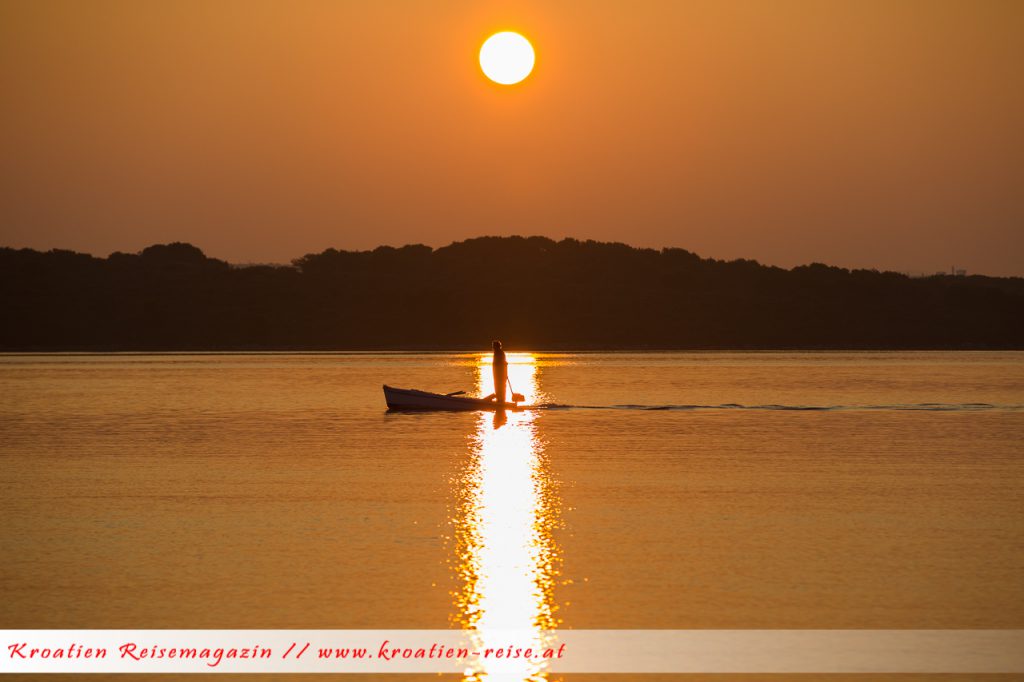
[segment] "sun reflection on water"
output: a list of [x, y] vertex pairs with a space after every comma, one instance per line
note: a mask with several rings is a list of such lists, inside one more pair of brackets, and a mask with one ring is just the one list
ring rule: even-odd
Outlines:
[[[546, 632], [555, 629], [558, 623], [553, 592], [560, 559], [552, 535], [558, 520], [554, 486], [536, 428], [535, 411], [497, 413], [480, 413], [470, 445], [471, 458], [457, 488], [459, 503], [455, 520], [458, 573], [462, 583], [453, 620], [463, 629], [475, 631], [478, 648], [504, 648], [513, 643], [501, 631], [518, 630], [517, 645], [532, 647], [536, 651], [550, 644]], [[466, 673], [467, 680], [515, 680], [534, 681], [546, 679], [542, 663], [521, 659], [483, 660], [478, 667]], [[508, 353], [508, 375], [516, 391], [524, 394], [528, 405], [538, 396], [536, 359], [530, 354]], [[492, 392], [490, 356], [482, 356], [476, 365], [479, 394]]]

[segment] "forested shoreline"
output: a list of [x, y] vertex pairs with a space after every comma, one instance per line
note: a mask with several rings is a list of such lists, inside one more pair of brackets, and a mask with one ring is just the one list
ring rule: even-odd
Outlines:
[[486, 348], [493, 337], [516, 349], [1024, 349], [1024, 278], [940, 275], [916, 278], [897, 273], [846, 269], [817, 264], [784, 269], [747, 260], [725, 261], [702, 258], [683, 249], [636, 249], [623, 244], [530, 237], [482, 237], [435, 249], [421, 245], [353, 252], [332, 249], [298, 258], [289, 266], [233, 266], [182, 243], [151, 246], [136, 254], [115, 253], [105, 258], [63, 250], [0, 249], [0, 302], [3, 312], [0, 351], [111, 351], [463, 349]]

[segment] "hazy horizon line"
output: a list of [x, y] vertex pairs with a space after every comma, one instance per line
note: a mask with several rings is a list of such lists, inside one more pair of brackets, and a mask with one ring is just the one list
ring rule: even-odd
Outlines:
[[213, 255], [201, 246], [191, 241], [179, 240], [154, 242], [135, 251], [114, 250], [102, 256], [96, 252], [63, 247], [52, 247], [45, 249], [29, 246], [0, 245], [0, 249], [31, 250], [43, 253], [50, 251], [68, 251], [105, 259], [117, 253], [137, 255], [149, 247], [176, 244], [187, 244], [199, 249], [206, 257], [222, 261], [234, 267], [294, 267], [294, 261], [304, 256], [321, 253], [333, 249], [340, 252], [359, 253], [369, 253], [382, 248], [400, 249], [412, 246], [422, 246], [430, 248], [432, 252], [461, 243], [483, 239], [514, 240], [544, 239], [556, 243], [567, 241], [587, 243], [624, 245], [632, 249], [657, 251], [680, 250], [693, 254], [703, 260], [725, 262], [747, 261], [788, 271], [798, 268], [818, 264], [850, 271], [862, 270], [895, 273], [911, 277], [926, 277], [947, 275], [978, 276], [1001, 278], [1024, 278], [1024, 274], [993, 275], [952, 264], [949, 268], [928, 270], [908, 268], [904, 269], [885, 269], [872, 266], [853, 266], [837, 265], [820, 259], [788, 266], [745, 256], [726, 258], [704, 255], [683, 246], [639, 246], [624, 241], [606, 240], [565, 236], [557, 238], [539, 234], [525, 235], [521, 234], [501, 235], [492, 233], [450, 241], [440, 246], [423, 242], [409, 242], [402, 244], [380, 244], [371, 248], [327, 246], [318, 251], [309, 251], [286, 261], [249, 261], [233, 260]]

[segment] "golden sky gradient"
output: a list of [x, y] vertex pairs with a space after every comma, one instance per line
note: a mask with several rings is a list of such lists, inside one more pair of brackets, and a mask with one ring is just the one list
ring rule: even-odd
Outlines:
[[[283, 262], [311, 251], [419, 242], [436, 246], [483, 234], [537, 234], [620, 241], [643, 246], [680, 246], [716, 258], [746, 257], [785, 266], [817, 261], [846, 266], [930, 272], [955, 265], [987, 274], [1024, 274], [1024, 3], [1017, 0], [776, 0], [525, 2], [383, 0], [379, 2], [224, 0], [108, 1], [0, 0], [0, 245], [69, 248], [101, 254], [180, 239], [230, 261]], [[476, 62], [480, 44], [498, 30], [518, 30], [531, 40], [538, 54], [535, 72], [519, 86], [500, 86], [485, 79]]]

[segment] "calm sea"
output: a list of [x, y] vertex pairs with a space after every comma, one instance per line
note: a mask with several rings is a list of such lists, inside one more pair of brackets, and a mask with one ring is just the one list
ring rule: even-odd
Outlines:
[[538, 627], [639, 629], [692, 628], [1023, 628], [1024, 620], [1024, 353], [512, 353], [510, 375], [514, 389], [545, 409], [506, 415], [463, 413], [397, 414], [386, 412], [380, 385], [475, 393], [491, 372], [485, 356], [472, 354], [0, 355], [0, 628], [361, 628]]

